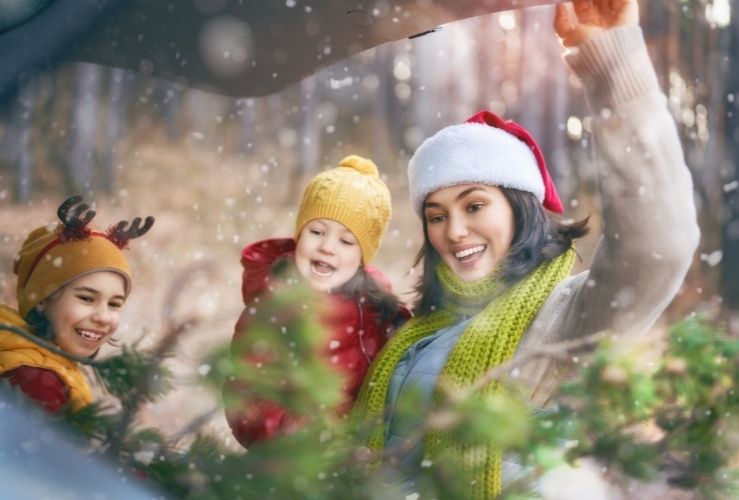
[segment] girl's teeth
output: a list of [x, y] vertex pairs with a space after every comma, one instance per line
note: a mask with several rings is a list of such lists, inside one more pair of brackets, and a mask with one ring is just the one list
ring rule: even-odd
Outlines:
[[78, 333], [83, 337], [89, 340], [95, 341], [99, 340], [103, 336], [102, 335], [87, 331], [83, 330], [78, 330]]
[[329, 276], [334, 270], [334, 268], [327, 264], [318, 262], [314, 262], [312, 268], [313, 266], [313, 271], [317, 274], [321, 276]]

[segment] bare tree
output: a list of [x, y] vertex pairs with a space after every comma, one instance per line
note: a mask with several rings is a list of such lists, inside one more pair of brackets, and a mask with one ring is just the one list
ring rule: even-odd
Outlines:
[[72, 190], [79, 192], [93, 188], [93, 181], [97, 159], [97, 153], [98, 105], [100, 97], [102, 81], [102, 67], [93, 64], [81, 63], [76, 66], [75, 77], [75, 86], [73, 90], [72, 122], [68, 161], [67, 167]]

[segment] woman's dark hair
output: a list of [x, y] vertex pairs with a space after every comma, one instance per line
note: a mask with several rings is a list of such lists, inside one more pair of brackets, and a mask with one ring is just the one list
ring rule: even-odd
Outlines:
[[400, 303], [396, 296], [386, 290], [362, 267], [357, 272], [353, 277], [342, 286], [339, 290], [345, 297], [350, 298], [360, 303], [363, 301], [368, 302], [377, 307], [379, 314], [377, 318], [379, 324], [392, 317], [397, 313]]
[[[508, 254], [501, 264], [500, 277], [503, 283], [508, 287], [513, 285], [545, 262], [551, 261], [569, 249], [574, 239], [584, 236], [589, 230], [588, 223], [589, 217], [570, 223], [561, 222], [544, 209], [534, 194], [516, 189], [500, 187], [502, 192], [512, 207], [515, 227], [515, 232]], [[415, 289], [419, 296], [414, 308], [414, 315], [424, 315], [430, 313], [441, 305], [443, 288], [436, 275], [436, 266], [442, 260], [429, 241], [426, 221], [423, 217], [424, 243], [415, 260], [414, 267], [423, 260], [423, 273]]]

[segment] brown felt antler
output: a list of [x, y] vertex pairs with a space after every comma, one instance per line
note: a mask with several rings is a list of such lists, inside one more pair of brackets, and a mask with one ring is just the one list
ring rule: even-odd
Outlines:
[[89, 222], [95, 217], [96, 213], [94, 210], [89, 210], [90, 206], [83, 202], [83, 196], [72, 196], [63, 202], [58, 209], [57, 214], [63, 225], [62, 240], [64, 241], [85, 239], [89, 237], [91, 230], [88, 226]]
[[147, 216], [144, 222], [143, 226], [141, 226], [142, 219], [139, 217], [134, 218], [129, 227], [125, 227], [130, 223], [124, 220], [115, 225], [110, 227], [107, 233], [107, 237], [117, 246], [120, 248], [124, 248], [131, 239], [138, 238], [150, 230], [156, 219], [152, 216]]

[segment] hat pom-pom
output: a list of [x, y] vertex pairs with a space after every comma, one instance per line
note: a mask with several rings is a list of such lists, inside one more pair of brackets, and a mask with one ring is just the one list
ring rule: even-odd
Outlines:
[[376, 176], [374, 177], [379, 177], [379, 172], [377, 167], [374, 162], [366, 158], [356, 155], [350, 155], [341, 160], [339, 164], [340, 167], [344, 167], [351, 168], [362, 174]]

